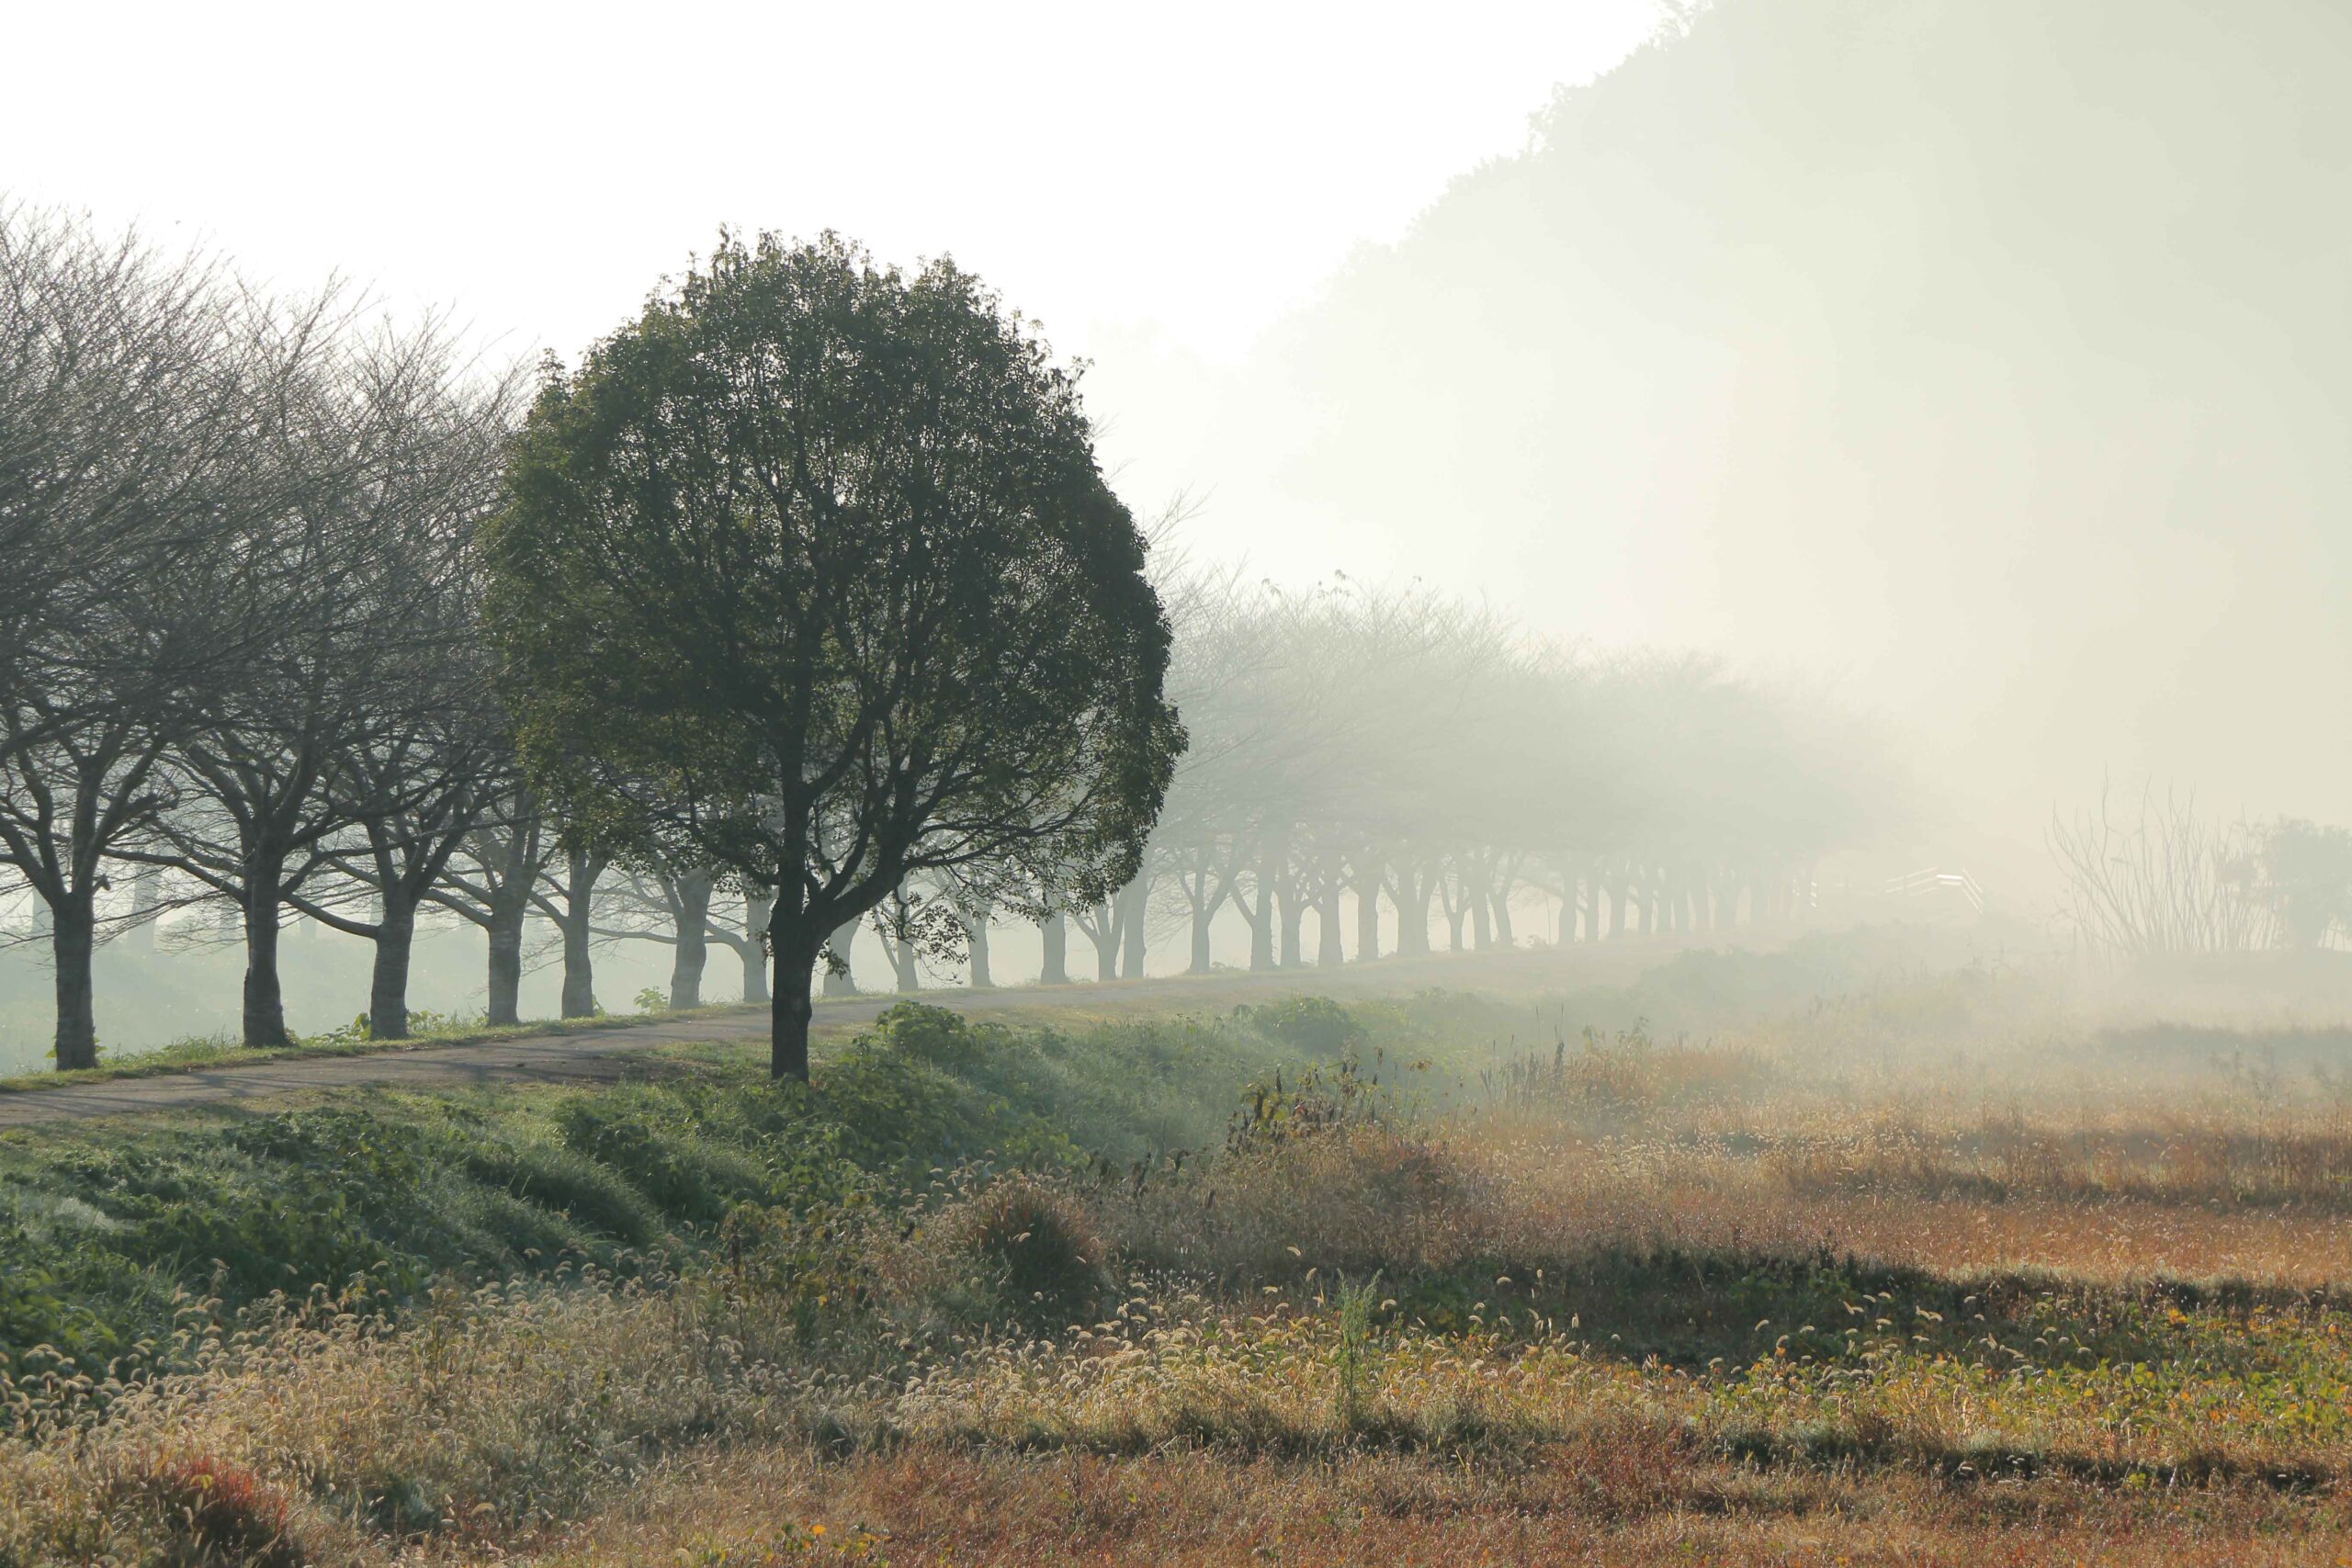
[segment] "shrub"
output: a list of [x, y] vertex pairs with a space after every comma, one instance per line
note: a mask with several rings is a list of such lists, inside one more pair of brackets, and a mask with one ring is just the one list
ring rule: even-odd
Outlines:
[[860, 1043], [869, 1049], [911, 1058], [950, 1070], [968, 1067], [1009, 1043], [1009, 1032], [1001, 1024], [975, 1024], [959, 1015], [939, 1008], [913, 1002], [899, 1002], [880, 1014]]
[[1022, 1174], [999, 1180], [947, 1204], [917, 1234], [912, 1284], [935, 1305], [975, 1316], [1001, 1312], [1025, 1322], [1057, 1325], [1086, 1315], [1108, 1280], [1105, 1248], [1084, 1205], [1066, 1190]]
[[240, 1568], [301, 1568], [310, 1556], [292, 1532], [288, 1500], [248, 1469], [208, 1455], [161, 1457], [144, 1480], [145, 1497], [160, 1513], [169, 1546], [165, 1561], [176, 1568], [236, 1564]]
[[842, 1203], [818, 1201], [799, 1210], [744, 1203], [728, 1216], [719, 1233], [720, 1268], [716, 1276], [737, 1303], [781, 1311], [804, 1339], [826, 1324], [869, 1304], [876, 1284], [873, 1262], [877, 1251], [875, 1208], [861, 1192]]
[[1346, 1008], [1326, 997], [1299, 997], [1247, 1010], [1251, 1025], [1269, 1038], [1306, 1053], [1320, 1055], [1334, 1055], [1352, 1050], [1365, 1040], [1365, 1031]]

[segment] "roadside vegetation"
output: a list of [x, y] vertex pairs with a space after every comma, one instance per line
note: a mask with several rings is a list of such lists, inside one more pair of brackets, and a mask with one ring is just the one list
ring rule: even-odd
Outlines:
[[[11, 1435], [0, 1451], [0, 1562], [530, 1562], [1578, 1561], [2326, 1562], [2352, 1548], [2352, 1096], [2340, 1027], [2101, 1027], [2043, 979], [1969, 970], [1773, 1006], [1704, 1035], [1631, 1021], [1535, 1032], [1566, 1000], [1430, 994], [1402, 1001], [1294, 999], [1209, 1017], [1117, 1020], [1057, 1032], [901, 1007], [819, 1066], [813, 1087], [770, 1082], [752, 1056], [707, 1045], [625, 1085], [401, 1097], [0, 1138]], [[1672, 991], [1770, 990], [1764, 976], [1683, 961]]]

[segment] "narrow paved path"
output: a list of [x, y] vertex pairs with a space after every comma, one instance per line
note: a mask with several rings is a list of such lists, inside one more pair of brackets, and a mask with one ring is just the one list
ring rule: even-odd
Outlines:
[[[769, 1023], [764, 1008], [580, 1032], [556, 1032], [473, 1043], [396, 1048], [348, 1056], [291, 1057], [266, 1063], [0, 1093], [0, 1130], [202, 1106], [236, 1105], [295, 1094], [367, 1086], [416, 1089], [617, 1079], [647, 1053], [679, 1043], [764, 1040]], [[1663, 938], [1566, 949], [1392, 960], [1361, 968], [1148, 978], [1103, 984], [924, 992], [912, 998], [969, 1015], [1068, 1012], [1085, 1016], [1218, 1008], [1288, 995], [1397, 996], [1442, 983], [1457, 989], [1625, 985], [1680, 946]], [[814, 1022], [821, 1036], [870, 1021], [901, 997], [880, 995], [820, 1001]]]

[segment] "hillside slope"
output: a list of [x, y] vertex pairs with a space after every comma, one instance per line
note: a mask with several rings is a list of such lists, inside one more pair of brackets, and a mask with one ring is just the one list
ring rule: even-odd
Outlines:
[[1464, 175], [1397, 246], [1369, 250], [1266, 345], [1220, 450], [1310, 513], [1343, 518], [1369, 558], [1421, 566], [1442, 525], [1452, 570], [1515, 593], [1536, 618], [1601, 637], [1691, 640], [1839, 673], [1950, 738], [1978, 795], [2038, 820], [2054, 795], [2094, 790], [2101, 769], [2173, 776], [2253, 808], [2326, 814], [2352, 770], [2352, 738], [2315, 717], [2352, 707], [2352, 462], [2345, 432], [2352, 148], [2352, 11], [2307, 0], [2219, 6], [2160, 0], [1723, 0], [1594, 85], [1558, 97], [1527, 152]]

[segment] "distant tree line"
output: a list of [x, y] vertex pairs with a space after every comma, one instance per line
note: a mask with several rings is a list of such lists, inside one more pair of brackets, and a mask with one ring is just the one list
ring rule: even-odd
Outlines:
[[2093, 954], [2144, 959], [2281, 948], [2309, 950], [2352, 944], [2352, 830], [2287, 818], [2261, 824], [2227, 819], [2200, 811], [2193, 795], [2148, 785], [2136, 802], [2118, 801], [2111, 786], [2102, 790], [2098, 806], [2053, 817], [2047, 840], [2061, 877], [2062, 919], [2080, 947]]
[[1041, 930], [1046, 981], [1068, 979], [1070, 930], [1091, 944], [1097, 977], [1140, 975], [1149, 945], [1177, 940], [1202, 971], [1219, 919], [1247, 927], [1252, 968], [1320, 964], [1516, 942], [1528, 904], [1556, 909], [1560, 941], [1716, 930], [1797, 911], [1818, 858], [1861, 832], [1883, 785], [1869, 744], [1826, 704], [1680, 656], [1606, 656], [1535, 642], [1477, 605], [1345, 582], [1292, 594], [1158, 554], [1097, 470], [1076, 386], [1026, 324], [952, 264], [883, 269], [848, 243], [733, 239], [571, 367], [529, 375], [469, 360], [442, 323], [389, 328], [345, 290], [266, 296], [209, 259], [175, 260], [49, 213], [0, 210], [0, 884], [37, 901], [55, 976], [59, 1066], [96, 1063], [95, 949], [185, 906], [211, 906], [244, 949], [243, 1041], [287, 1043], [280, 934], [299, 916], [373, 944], [369, 1032], [401, 1038], [419, 921], [463, 920], [485, 933], [487, 1021], [514, 1024], [534, 928], [560, 957], [565, 1016], [594, 1011], [594, 953], [602, 942], [644, 939], [673, 949], [672, 1004], [698, 1004], [712, 948], [732, 952], [746, 998], [773, 1003], [775, 1070], [805, 1076], [811, 985], [844, 987], [850, 939], [870, 926], [907, 989], [930, 967], [990, 984], [989, 932], [1014, 920]]
[[1252, 969], [1375, 960], [1386, 939], [1401, 954], [1515, 945], [1527, 901], [1553, 909], [1562, 942], [1654, 933], [1702, 933], [1794, 914], [1807, 902], [1816, 863], [1868, 829], [1890, 783], [1869, 735], [1805, 694], [1736, 679], [1704, 658], [1650, 654], [1604, 655], [1532, 640], [1490, 611], [1419, 589], [1373, 589], [1340, 579], [1306, 594], [1180, 569], [1163, 588], [1179, 633], [1171, 688], [1191, 736], [1138, 878], [1109, 900], [1068, 914], [1095, 949], [1097, 975], [1139, 974], [1148, 935], [1182, 935], [1195, 973], [1211, 966], [1211, 926], [1223, 915], [1248, 927]]

